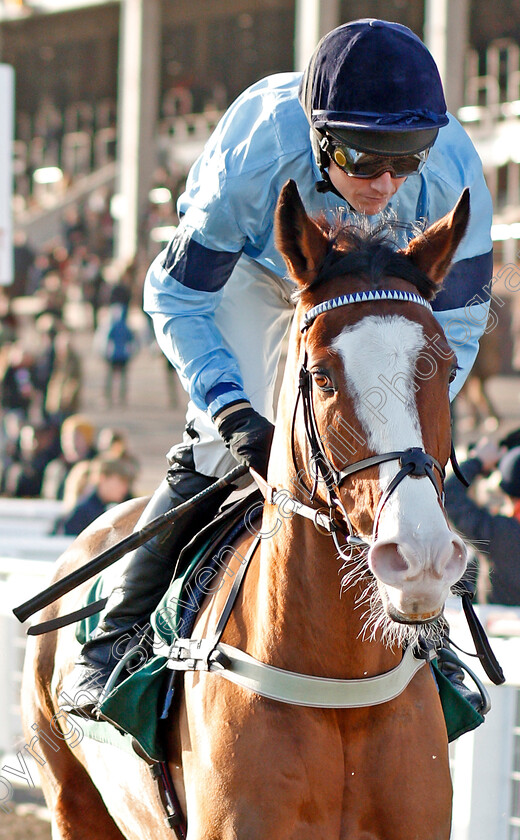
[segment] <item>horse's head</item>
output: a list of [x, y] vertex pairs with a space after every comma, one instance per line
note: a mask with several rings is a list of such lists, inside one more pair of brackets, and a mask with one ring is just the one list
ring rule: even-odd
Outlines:
[[[294, 182], [288, 182], [281, 193], [276, 214], [277, 245], [300, 289], [280, 409], [287, 416], [298, 402], [303, 409], [296, 412], [292, 438], [292, 457], [303, 488], [313, 488], [317, 501], [333, 507], [344, 531], [362, 537], [369, 546], [368, 565], [375, 578], [387, 615], [398, 622], [416, 624], [430, 622], [440, 615], [451, 586], [462, 577], [467, 559], [464, 542], [450, 529], [442, 504], [443, 471], [450, 454], [451, 434], [448, 388], [456, 369], [456, 360], [428, 303], [437, 292], [466, 229], [469, 213], [469, 194], [466, 189], [454, 210], [411, 241], [406, 250], [398, 251], [376, 235], [364, 234], [351, 226], [333, 227], [324, 220], [312, 220], [306, 213]], [[279, 455], [284, 445], [279, 431], [274, 450]]]

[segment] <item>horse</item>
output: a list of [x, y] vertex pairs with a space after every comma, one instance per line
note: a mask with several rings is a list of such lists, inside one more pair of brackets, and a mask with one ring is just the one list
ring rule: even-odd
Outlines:
[[[446, 726], [433, 673], [424, 660], [396, 696], [345, 707], [320, 704], [321, 692], [347, 681], [373, 689], [378, 677], [396, 673], [421, 633], [435, 639], [445, 631], [442, 615], [445, 598], [464, 572], [467, 554], [464, 542], [451, 529], [442, 506], [442, 479], [451, 444], [448, 389], [457, 365], [429, 303], [442, 283], [467, 224], [470, 198], [466, 190], [453, 210], [400, 249], [340, 221], [308, 216], [294, 182], [288, 181], [280, 194], [275, 217], [276, 242], [298, 290], [267, 477], [261, 524], [236, 538], [229, 567], [220, 569], [196, 619], [193, 634], [198, 640], [214, 634], [232, 583], [249, 551], [249, 564], [221, 637], [225, 649], [252, 657], [269, 674], [298, 675], [317, 688], [317, 702], [278, 700], [205, 669], [185, 671], [183, 688], [169, 716], [165, 736], [169, 770], [187, 823], [187, 840], [449, 840], [452, 796]], [[144, 761], [81, 735], [81, 719], [64, 713], [59, 701], [61, 686], [79, 650], [72, 626], [29, 640], [22, 691], [25, 732], [38, 759], [43, 789], [52, 817], [53, 840], [165, 840], [173, 836], [163, 817], [157, 789]], [[78, 537], [57, 568], [56, 580], [131, 532], [146, 502], [135, 499], [105, 514]], [[85, 584], [44, 610], [41, 618], [48, 620], [76, 609], [85, 594]]]

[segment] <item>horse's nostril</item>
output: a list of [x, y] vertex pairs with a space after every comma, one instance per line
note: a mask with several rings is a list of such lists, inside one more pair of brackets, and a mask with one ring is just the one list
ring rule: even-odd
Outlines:
[[402, 552], [399, 546], [396, 542], [391, 542], [377, 541], [370, 551], [368, 560], [370, 569], [376, 577], [384, 583], [393, 585], [400, 580], [410, 572], [410, 564]]
[[462, 576], [465, 570], [467, 562], [468, 554], [467, 548], [463, 540], [458, 537], [454, 537], [451, 543], [451, 554], [449, 555], [443, 572], [445, 576], [454, 577], [457, 581]]
[[443, 541], [439, 539], [432, 550], [431, 544], [411, 541], [387, 540], [377, 540], [368, 555], [369, 568], [378, 580], [387, 585], [397, 587], [410, 584], [426, 575], [433, 580], [443, 580], [451, 585], [463, 575], [468, 554], [464, 543], [456, 534]]

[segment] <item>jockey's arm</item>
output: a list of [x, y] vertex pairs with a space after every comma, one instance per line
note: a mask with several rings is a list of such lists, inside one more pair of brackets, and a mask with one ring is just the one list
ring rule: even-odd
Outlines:
[[[145, 285], [144, 308], [152, 318], [159, 345], [178, 372], [183, 385], [195, 405], [213, 417], [229, 403], [247, 399], [240, 370], [240, 361], [232, 355], [215, 321], [215, 313], [222, 299], [224, 288], [242, 252], [281, 277], [285, 275], [285, 264], [274, 248], [273, 235], [274, 208], [288, 171], [314, 192], [315, 177], [309, 164], [310, 144], [306, 119], [296, 97], [299, 74], [287, 74], [259, 82], [241, 96], [228, 110], [190, 171], [184, 193], [178, 201], [180, 224], [168, 248], [159, 255], [149, 269]], [[289, 133], [291, 144], [281, 140], [275, 113], [279, 102], [290, 109], [290, 117], [283, 120], [284, 131]]]
[[455, 378], [450, 387], [450, 400], [454, 399], [461, 389], [473, 366], [479, 349], [479, 340], [487, 328], [490, 303], [489, 293], [492, 271], [492, 253], [456, 263], [447, 278], [455, 280], [454, 286], [465, 294], [451, 296], [451, 306], [445, 309], [436, 309], [435, 316], [443, 328], [448, 342], [457, 356], [458, 370]]
[[[431, 154], [434, 179], [431, 199], [435, 216], [441, 217], [440, 206], [453, 207], [464, 186], [470, 186], [470, 219], [466, 233], [457, 251], [455, 261], [443, 284], [443, 288], [433, 303], [434, 314], [444, 330], [447, 340], [457, 357], [459, 369], [450, 389], [450, 399], [454, 398], [462, 387], [476, 359], [482, 334], [494, 326], [488, 320], [492, 283], [493, 263], [491, 229], [493, 211], [491, 197], [486, 185], [480, 160], [472, 144], [460, 125], [451, 117], [450, 126], [445, 130], [447, 139], [434, 146]], [[436, 160], [438, 155], [442, 159], [439, 166]]]
[[214, 313], [222, 298], [222, 290], [241, 253], [213, 251], [195, 242], [183, 228], [182, 223], [168, 249], [159, 254], [149, 269], [145, 285], [144, 308], [152, 318], [157, 340], [161, 349], [178, 372], [183, 386], [196, 406], [212, 416], [229, 403], [240, 399], [247, 400], [238, 363], [234, 356], [226, 349], [222, 336], [214, 321]]

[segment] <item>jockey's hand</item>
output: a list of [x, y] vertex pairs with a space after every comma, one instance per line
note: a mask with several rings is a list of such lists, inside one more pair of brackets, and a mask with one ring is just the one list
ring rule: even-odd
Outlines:
[[252, 468], [266, 478], [270, 450], [274, 431], [274, 425], [251, 407], [248, 403], [242, 401], [234, 405], [227, 406], [213, 418], [219, 432], [227, 447], [238, 462]]

